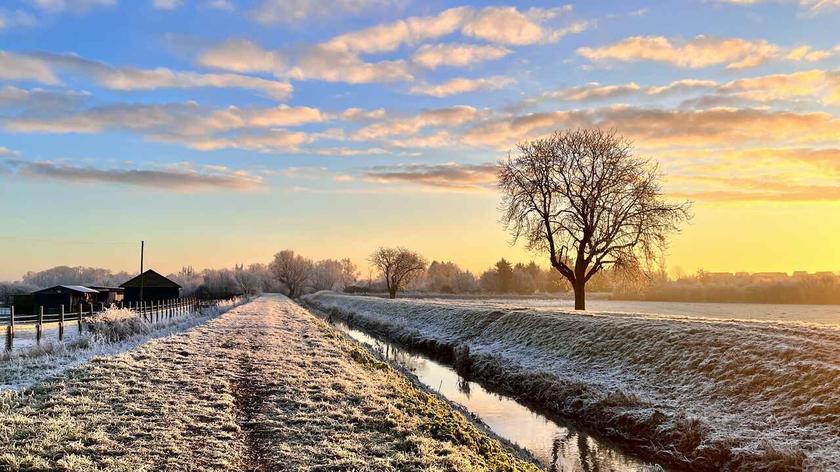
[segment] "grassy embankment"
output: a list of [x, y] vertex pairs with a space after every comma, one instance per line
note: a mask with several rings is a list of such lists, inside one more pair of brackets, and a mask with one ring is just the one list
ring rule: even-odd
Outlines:
[[147, 470], [163, 468], [183, 470], [537, 470], [534, 466], [517, 458], [434, 395], [417, 390], [406, 378], [300, 307], [281, 297], [264, 297], [184, 332], [156, 340], [117, 356], [96, 358], [86, 365], [21, 392], [0, 392], [0, 469], [69, 470]]
[[625, 443], [652, 459], [695, 470], [840, 470], [840, 341], [840, 329], [822, 326], [653, 317], [600, 313], [548, 312], [522, 309], [506, 311], [483, 309], [448, 301], [388, 300], [323, 292], [307, 297], [307, 301], [323, 311], [404, 344], [437, 353], [456, 365], [462, 372], [501, 391], [539, 405]]

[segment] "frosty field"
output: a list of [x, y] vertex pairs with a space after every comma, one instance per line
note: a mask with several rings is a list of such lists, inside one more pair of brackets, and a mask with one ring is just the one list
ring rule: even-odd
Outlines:
[[411, 346], [423, 348], [447, 356], [463, 372], [502, 391], [539, 404], [550, 411], [572, 419], [619, 440], [643, 454], [675, 466], [703, 470], [838, 470], [840, 459], [840, 328], [818, 324], [698, 319], [679, 316], [597, 312], [582, 314], [550, 307], [528, 308], [525, 301], [503, 302], [444, 300], [390, 300], [322, 292], [306, 297], [310, 304], [356, 325]]
[[535, 466], [518, 458], [439, 398], [415, 387], [410, 381], [351, 340], [284, 297], [267, 295], [183, 332], [155, 339], [115, 356], [103, 356], [20, 391], [6, 390], [0, 393], [0, 469], [69, 470], [406, 470], [536, 470]]

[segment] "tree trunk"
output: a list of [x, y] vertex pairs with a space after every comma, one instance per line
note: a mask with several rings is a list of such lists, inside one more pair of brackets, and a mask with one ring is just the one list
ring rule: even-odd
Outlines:
[[396, 297], [396, 289], [389, 289], [389, 298], [391, 299], [395, 299]]
[[585, 310], [585, 282], [577, 282], [573, 284], [572, 283], [575, 297], [575, 310]]

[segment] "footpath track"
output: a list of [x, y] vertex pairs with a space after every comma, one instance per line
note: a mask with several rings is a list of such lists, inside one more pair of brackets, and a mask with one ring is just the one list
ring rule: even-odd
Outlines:
[[419, 390], [397, 372], [284, 296], [265, 296], [185, 332], [159, 339], [117, 356], [96, 358], [86, 365], [19, 392], [0, 392], [0, 470], [401, 470], [536, 470], [535, 465], [522, 461], [435, 396]]

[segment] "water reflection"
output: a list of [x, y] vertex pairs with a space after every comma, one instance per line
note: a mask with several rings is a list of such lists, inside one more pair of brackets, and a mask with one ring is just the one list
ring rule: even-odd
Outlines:
[[375, 338], [362, 331], [352, 328], [341, 322], [332, 320], [333, 324], [354, 339], [379, 351], [388, 359], [410, 370], [426, 385], [452, 401], [460, 404], [479, 417], [497, 434], [526, 449], [551, 472], [646, 471], [663, 469], [628, 455], [609, 443], [595, 438], [568, 425], [561, 424], [535, 412], [512, 399], [486, 390], [479, 384], [462, 377], [450, 367], [416, 353], [407, 351], [395, 345]]

